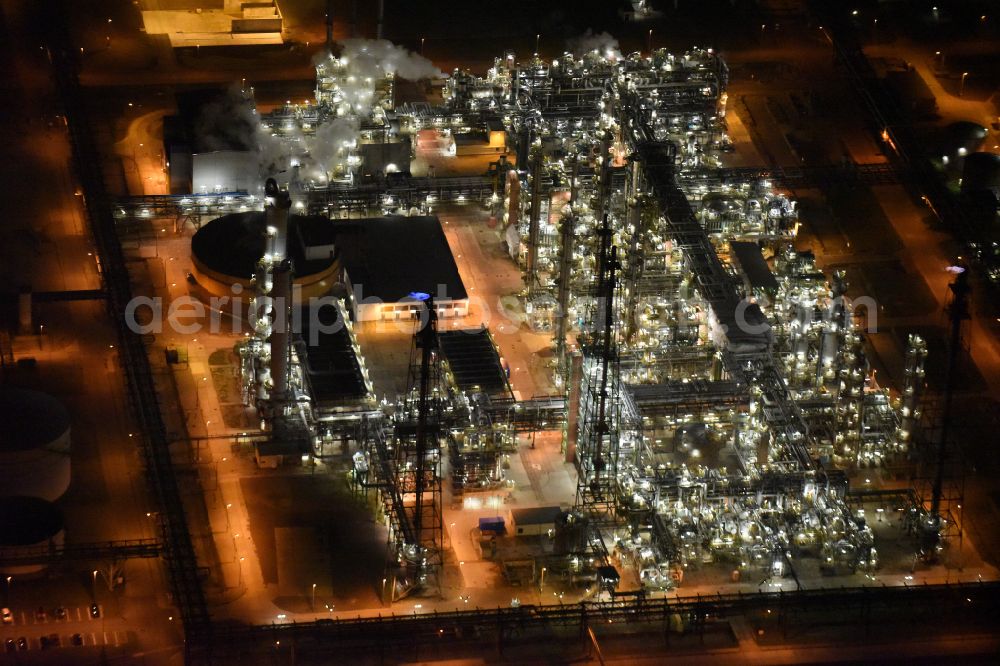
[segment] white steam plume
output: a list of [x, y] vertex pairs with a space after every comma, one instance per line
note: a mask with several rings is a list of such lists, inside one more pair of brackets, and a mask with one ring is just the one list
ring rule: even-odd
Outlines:
[[337, 116], [323, 120], [311, 136], [303, 134], [297, 124], [281, 127], [280, 136], [274, 136], [256, 112], [252, 98], [237, 85], [231, 86], [224, 97], [204, 107], [196, 125], [199, 145], [203, 150], [245, 149], [251, 151], [261, 174], [261, 183], [268, 177], [291, 172], [292, 166], [298, 166], [301, 177], [323, 181], [358, 143], [362, 121], [373, 112], [376, 83], [388, 73], [409, 80], [444, 77], [443, 73], [429, 60], [385, 40], [348, 39], [343, 41], [341, 57], [332, 61], [327, 53], [318, 54], [313, 63], [319, 67], [335, 62], [337, 83], [341, 99], [337, 106]]
[[445, 76], [429, 60], [384, 40], [347, 39], [342, 42], [342, 51], [338, 59], [326, 54], [314, 61], [318, 68], [329, 67], [336, 80], [338, 95], [336, 105], [340, 114], [355, 114], [364, 116], [371, 112], [376, 98], [376, 85], [388, 74], [411, 80]]
[[356, 144], [359, 135], [360, 125], [358, 119], [354, 117], [338, 117], [320, 125], [314, 136], [308, 138], [305, 144], [309, 153], [309, 160], [313, 166], [323, 172], [332, 171], [334, 166], [341, 160], [340, 156], [344, 154]]
[[576, 56], [582, 56], [597, 50], [601, 56], [615, 60], [622, 59], [619, 43], [613, 36], [606, 32], [595, 33], [589, 28], [584, 34], [567, 42], [569, 50]]
[[248, 160], [254, 161], [261, 175], [261, 188], [265, 178], [287, 170], [295, 160], [301, 160], [302, 137], [291, 136], [283, 139], [275, 136], [263, 125], [254, 105], [252, 97], [235, 84], [228, 88], [225, 95], [203, 107], [194, 127], [198, 151], [248, 150]]
[[256, 147], [257, 141], [256, 134], [260, 124], [255, 112], [252, 99], [244, 93], [238, 85], [233, 85], [227, 90], [225, 95], [203, 106], [194, 126], [195, 138], [199, 148], [205, 151], [228, 150], [243, 147], [248, 149]]
[[343, 48], [341, 59], [345, 59], [352, 72], [361, 77], [375, 77], [387, 72], [408, 80], [417, 80], [429, 78], [440, 78], [446, 76], [431, 61], [422, 56], [409, 51], [386, 40], [347, 39], [342, 42]]

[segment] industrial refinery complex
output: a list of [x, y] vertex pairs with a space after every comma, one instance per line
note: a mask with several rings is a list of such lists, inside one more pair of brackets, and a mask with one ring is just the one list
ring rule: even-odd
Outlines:
[[[12, 256], [0, 349], [0, 573], [4, 578], [2, 639], [9, 663], [505, 663], [826, 662], [895, 659], [987, 660], [1000, 649], [995, 434], [1000, 363], [1000, 250], [997, 89], [952, 78], [943, 55], [897, 62], [919, 27], [889, 29], [896, 9], [817, 2], [707, 3], [734, 15], [706, 31], [705, 8], [635, 0], [593, 10], [621, 35], [606, 31], [543, 27], [491, 29], [451, 7], [464, 32], [431, 45], [420, 13], [390, 3], [196, 2], [109, 3], [106, 20], [69, 13], [39, 28], [26, 2], [4, 7], [4, 33], [30, 35], [5, 47], [23, 91], [39, 85], [58, 103], [38, 128], [32, 110], [11, 120], [41, 145], [65, 206], [29, 231], [2, 231]], [[999, 16], [941, 5], [919, 21], [976, 28], [976, 57], [997, 58]], [[56, 199], [41, 174], [22, 199]]]

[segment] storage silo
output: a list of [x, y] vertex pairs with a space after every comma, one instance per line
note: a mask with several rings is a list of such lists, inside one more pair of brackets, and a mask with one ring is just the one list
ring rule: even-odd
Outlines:
[[[62, 513], [56, 505], [51, 502], [36, 497], [16, 496], [0, 497], [0, 552], [7, 558], [15, 558], [22, 554], [35, 554], [42, 550], [62, 546], [64, 542], [64, 522]], [[45, 569], [47, 565], [40, 563], [18, 563], [4, 564], [0, 561], [0, 574], [7, 576], [23, 576], [37, 573]]]
[[70, 416], [60, 400], [42, 392], [10, 387], [0, 387], [0, 481], [0, 493], [7, 495], [29, 496], [51, 501], [58, 500], [67, 490], [71, 481], [70, 430]]
[[[252, 283], [262, 257], [273, 249], [269, 247], [275, 235], [269, 233], [264, 212], [231, 213], [215, 219], [202, 226], [192, 237], [191, 243], [193, 274], [200, 286], [213, 297], [233, 297], [233, 286], [239, 284], [241, 289], [239, 297], [248, 303], [256, 293]], [[302, 298], [318, 297], [328, 293], [338, 279], [340, 265], [338, 253], [333, 243], [333, 224], [324, 216], [289, 215], [284, 254], [292, 260], [295, 269], [294, 284], [299, 290]]]
[[977, 192], [989, 190], [1000, 194], [1000, 155], [986, 152], [976, 152], [968, 155], [963, 166], [961, 189], [963, 193]]

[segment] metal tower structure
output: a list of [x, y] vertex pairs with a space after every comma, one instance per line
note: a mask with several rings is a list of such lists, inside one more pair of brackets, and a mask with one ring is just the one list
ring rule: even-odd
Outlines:
[[436, 310], [431, 295], [413, 294], [414, 298], [423, 302], [418, 327], [413, 339], [407, 394], [397, 403], [393, 432], [396, 466], [395, 478], [408, 522], [412, 528], [412, 543], [407, 543], [402, 556], [413, 570], [413, 578], [408, 582], [412, 587], [429, 588], [441, 564], [443, 541], [441, 442], [445, 432], [441, 423], [448, 409], [446, 404], [448, 396], [440, 366]]
[[599, 231], [600, 244], [595, 307], [593, 321], [595, 329], [584, 347], [578, 447], [575, 460], [578, 473], [577, 504], [591, 515], [609, 518], [613, 516], [616, 503], [618, 471], [623, 461], [621, 446], [621, 382], [618, 364], [618, 350], [616, 336], [615, 295], [619, 265], [616, 248], [612, 243], [612, 235], [605, 215], [603, 227]]
[[921, 549], [925, 558], [932, 561], [937, 560], [942, 534], [947, 527], [947, 519], [942, 507], [944, 495], [945, 471], [948, 460], [949, 429], [951, 424], [955, 375], [962, 339], [962, 324], [970, 318], [968, 303], [971, 287], [968, 282], [968, 273], [966, 267], [953, 267], [957, 274], [955, 280], [948, 286], [951, 293], [951, 300], [947, 308], [951, 325], [947, 368], [944, 388], [940, 430], [938, 437], [936, 463], [931, 494], [931, 506], [921, 530]]

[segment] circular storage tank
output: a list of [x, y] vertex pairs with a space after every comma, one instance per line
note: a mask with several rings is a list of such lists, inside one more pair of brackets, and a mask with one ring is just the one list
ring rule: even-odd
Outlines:
[[[16, 557], [20, 551], [27, 553], [35, 553], [39, 549], [54, 546], [62, 546], [64, 542], [64, 524], [62, 512], [53, 503], [34, 497], [16, 496], [0, 497], [0, 549], [5, 555]], [[18, 564], [6, 565], [0, 564], [0, 574], [7, 576], [21, 576], [40, 572], [45, 569], [45, 564]]]
[[979, 150], [988, 134], [988, 129], [979, 124], [969, 121], [958, 121], [945, 127], [943, 131], [943, 139], [942, 154], [953, 157], [961, 157]]
[[0, 493], [33, 497], [55, 502], [68, 490], [71, 478], [70, 435], [70, 416], [59, 400], [47, 394], [31, 390], [0, 386], [0, 451]]
[[[247, 303], [254, 295], [251, 280], [266, 249], [266, 217], [263, 211], [227, 214], [202, 226], [192, 237], [191, 246], [195, 277], [200, 285], [212, 295], [233, 297], [232, 285], [240, 284], [243, 289], [240, 296]], [[295, 268], [294, 284], [301, 287], [303, 298], [324, 295], [337, 282], [339, 262], [332, 240], [333, 225], [327, 218], [320, 216], [289, 215], [288, 224], [287, 253]]]
[[961, 188], [963, 192], [973, 192], [987, 190], [1000, 189], [1000, 155], [983, 152], [977, 152], [968, 155], [963, 166], [963, 171]]

